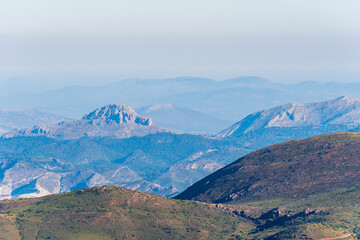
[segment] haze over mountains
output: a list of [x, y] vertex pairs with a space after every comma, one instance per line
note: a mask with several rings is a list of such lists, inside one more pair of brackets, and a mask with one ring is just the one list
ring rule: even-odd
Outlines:
[[215, 134], [232, 124], [232, 122], [216, 118], [194, 110], [186, 108], [181, 107], [177, 107], [173, 105], [169, 104], [157, 104], [148, 106], [144, 107], [136, 108], [134, 109], [141, 114], [149, 117], [155, 121], [158, 125], [180, 132], [195, 133], [210, 134]]
[[6, 109], [2, 109], [0, 112], [0, 135], [1, 135], [13, 129], [17, 129], [31, 127], [35, 125], [52, 125], [65, 120], [66, 118], [53, 114], [41, 112], [30, 110], [24, 110]]
[[[113, 184], [163, 195], [171, 195], [177, 193], [198, 179], [212, 172], [231, 161], [233, 155], [242, 155], [246, 150], [234, 143], [207, 137], [185, 134], [176, 134], [154, 124], [151, 119], [139, 115], [128, 106], [112, 104], [97, 109], [87, 114], [80, 120], [65, 121], [55, 125], [45, 126], [36, 126], [28, 129], [14, 130], [6, 134], [1, 138], [0, 151], [2, 157], [0, 194], [0, 198], [17, 197], [30, 197], [107, 184]], [[176, 174], [180, 172], [185, 175]]]
[[[215, 204], [204, 204], [173, 200], [108, 186], [41, 198], [1, 202], [0, 207], [0, 233], [17, 239], [19, 235], [39, 238], [93, 236], [105, 237], [119, 235], [114, 229], [121, 227], [126, 236], [148, 236], [147, 226], [153, 228], [156, 236], [170, 239], [175, 236], [192, 237], [214, 236], [234, 238], [257, 239], [316, 239], [328, 237], [350, 238], [354, 235], [360, 236], [357, 230], [359, 206], [359, 133], [336, 133], [277, 144], [252, 152], [259, 148], [291, 139], [338, 131], [358, 131], [360, 106], [358, 100], [346, 96], [326, 101], [304, 104], [291, 103], [251, 114], [215, 136], [205, 135], [179, 134], [159, 126], [149, 118], [138, 114], [127, 105], [111, 104], [91, 111], [79, 120], [64, 121], [55, 125], [39, 126], [12, 131], [0, 138], [0, 198], [36, 197], [79, 189], [110, 184], [170, 197], [178, 194], [188, 188], [176, 198], [202, 201]], [[143, 109], [150, 113], [175, 108], [171, 105], [155, 105]], [[164, 216], [165, 222], [155, 226], [153, 215]], [[131, 228], [134, 222], [146, 228]], [[70, 219], [71, 226], [59, 219]], [[88, 226], [97, 226], [95, 234]], [[102, 219], [107, 219], [105, 224], [97, 224]], [[23, 220], [15, 222], [11, 216]], [[193, 228], [187, 225], [190, 218]], [[204, 220], [211, 231], [204, 227]], [[185, 116], [182, 110], [178, 116]], [[123, 216], [130, 220], [130, 226]]]
[[317, 101], [323, 101], [341, 96], [360, 98], [360, 83], [327, 83], [305, 82], [294, 84], [285, 84], [273, 82], [255, 77], [244, 77], [221, 81], [192, 77], [169, 79], [128, 79], [97, 87], [75, 86], [70, 86], [58, 89], [39, 92], [19, 92], [8, 95], [2, 94], [0, 98], [0, 108], [33, 109], [56, 113], [74, 119], [78, 118], [98, 107], [111, 103], [120, 103], [132, 106], [146, 106], [156, 104], [170, 104], [182, 108], [187, 108], [201, 112], [216, 118], [235, 122], [249, 114], [264, 109], [270, 108], [290, 102], [305, 103]]
[[[107, 184], [112, 184], [166, 196], [172, 196], [182, 191], [195, 182], [246, 154], [265, 146], [291, 139], [310, 137], [318, 134], [352, 130], [358, 123], [359, 102], [346, 96], [329, 101], [302, 105], [289, 104], [253, 114], [231, 127], [233, 134], [226, 135], [222, 134], [216, 137], [175, 133], [158, 126], [147, 117], [141, 116], [125, 105], [106, 105], [87, 114], [80, 120], [66, 121], [58, 124], [11, 131], [0, 139], [1, 169], [0, 198], [36, 196]], [[225, 129], [222, 133], [231, 131]]]

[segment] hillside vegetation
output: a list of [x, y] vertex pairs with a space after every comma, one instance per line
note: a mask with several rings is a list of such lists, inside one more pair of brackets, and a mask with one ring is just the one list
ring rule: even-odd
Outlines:
[[53, 195], [35, 199], [28, 199], [8, 200], [0, 202], [0, 239], [132, 239], [226, 239], [233, 238], [235, 234], [241, 234], [240, 230], [251, 228], [252, 223], [229, 214], [219, 209], [192, 202], [169, 199], [153, 195], [111, 186], [79, 190], [68, 193]]
[[251, 153], [245, 156], [196, 183], [180, 194], [177, 198], [182, 199], [189, 199], [207, 202], [220, 203], [242, 202], [273, 199], [278, 198], [298, 198], [314, 194], [328, 192], [343, 188], [357, 186], [360, 182], [360, 133], [337, 133], [318, 136], [302, 140], [294, 140], [283, 143], [270, 146]]

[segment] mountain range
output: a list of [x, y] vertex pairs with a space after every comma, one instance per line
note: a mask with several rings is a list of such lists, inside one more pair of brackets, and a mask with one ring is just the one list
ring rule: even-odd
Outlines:
[[169, 79], [128, 79], [96, 87], [80, 86], [71, 86], [50, 90], [44, 90], [40, 92], [28, 91], [15, 92], [11, 94], [0, 94], [0, 108], [11, 108], [32, 109], [59, 114], [73, 119], [77, 119], [96, 108], [111, 103], [121, 103], [131, 106], [145, 106], [157, 104], [171, 104], [178, 107], [195, 110], [219, 119], [228, 120], [234, 122], [248, 115], [261, 109], [266, 109], [291, 102], [305, 103], [319, 101], [323, 101], [343, 95], [360, 99], [360, 83], [328, 83], [306, 82], [286, 84], [274, 82], [257, 77], [241, 77], [222, 81], [193, 77], [182, 77]]
[[247, 116], [230, 127], [220, 132], [216, 137], [223, 138], [232, 139], [232, 141], [242, 142], [246, 146], [253, 146], [257, 149], [278, 143], [293, 139], [299, 139], [306, 138], [318, 135], [336, 132], [354, 131], [358, 131], [360, 119], [360, 101], [356, 99], [345, 96], [322, 102], [317, 102], [305, 104], [290, 103], [273, 108], [256, 112]]
[[350, 127], [355, 127], [360, 125], [360, 101], [346, 96], [328, 101], [311, 103], [307, 104], [290, 103], [270, 109], [260, 111], [249, 115], [229, 128], [218, 134], [219, 137], [238, 136], [254, 131], [266, 128], [288, 128], [310, 126], [315, 127], [319, 127], [331, 125], [347, 125]]
[[112, 184], [167, 196], [176, 194], [200, 178], [231, 162], [234, 155], [242, 155], [248, 151], [235, 143], [206, 136], [173, 133], [153, 123], [150, 118], [140, 116], [129, 107], [122, 105], [111, 104], [97, 109], [87, 114], [81, 120], [71, 120], [48, 126], [37, 126], [26, 129], [14, 130], [2, 136], [0, 140], [1, 172], [0, 198], [32, 197], [107, 184]]
[[75, 139], [87, 136], [105, 137], [128, 138], [134, 136], [142, 136], [154, 133], [164, 132], [169, 131], [152, 123], [152, 119], [141, 116], [128, 106], [116, 104], [110, 104], [95, 110], [87, 114], [80, 120], [74, 120], [62, 121], [56, 125], [48, 126], [35, 126], [31, 128], [20, 130], [13, 130], [2, 136], [5, 138], [20, 136], [45, 136], [53, 138], [68, 139]]
[[[112, 104], [91, 111], [79, 120], [64, 121], [58, 124], [12, 131], [0, 138], [0, 198], [27, 198], [0, 201], [0, 235], [8, 239], [50, 239], [93, 238], [106, 239], [121, 238], [172, 239], [176, 238], [197, 239], [348, 239], [359, 238], [360, 187], [359, 166], [360, 133], [354, 132], [359, 129], [359, 100], [347, 97], [342, 97], [328, 101], [305, 104], [291, 103], [251, 114], [215, 136], [175, 133], [157, 125], [149, 118], [141, 116], [126, 105]], [[107, 184], [116, 185], [166, 196], [176, 196], [174, 200], [112, 186]], [[284, 139], [305, 138], [287, 141], [280, 144]], [[318, 133], [330, 133], [313, 137]], [[353, 132], [334, 133], [344, 130]]]
[[147, 117], [141, 116], [125, 105], [107, 105], [91, 112], [79, 120], [65, 121], [55, 125], [34, 127], [26, 129], [10, 131], [0, 139], [0, 181], [0, 198], [13, 198], [43, 195], [108, 184], [116, 185], [165, 196], [175, 196], [195, 182], [232, 162], [241, 156], [266, 146], [292, 139], [303, 138], [325, 133], [354, 130], [358, 124], [357, 112], [359, 108], [358, 100], [342, 97], [330, 101], [307, 104], [289, 104], [253, 114], [229, 128], [235, 131], [224, 130], [216, 136], [183, 134], [175, 133], [158, 126]]

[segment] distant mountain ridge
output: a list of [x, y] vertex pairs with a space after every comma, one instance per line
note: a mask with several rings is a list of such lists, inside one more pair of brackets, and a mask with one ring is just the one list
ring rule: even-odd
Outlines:
[[56, 125], [44, 126], [35, 126], [31, 128], [19, 130], [14, 130], [4, 135], [3, 138], [7, 138], [21, 136], [45, 136], [53, 138], [66, 139], [74, 139], [87, 136], [94, 137], [105, 137], [128, 138], [134, 136], [143, 136], [149, 134], [169, 131], [153, 123], [151, 119], [146, 117], [141, 116], [138, 114], [131, 108], [125, 105], [117, 104], [110, 104], [95, 110], [87, 114], [80, 120], [72, 120], [60, 122]]
[[[346, 131], [356, 131], [358, 101], [350, 98], [343, 97], [321, 103], [305, 104], [288, 104], [264, 111], [263, 117], [259, 114], [249, 120], [246, 128], [232, 135], [221, 137], [173, 133], [156, 125], [147, 117], [141, 116], [125, 105], [108, 105], [90, 112], [80, 120], [66, 121], [54, 126], [32, 128], [13, 132], [0, 139], [0, 172], [0, 198], [15, 198], [61, 192], [107, 184], [112, 184], [166, 196], [173, 196], [200, 179], [252, 151], [277, 143], [293, 139], [306, 138], [321, 134]], [[174, 105], [157, 105], [147, 108], [148, 112], [174, 108]], [[327, 113], [337, 116], [329, 121]], [[241, 125], [246, 126], [243, 119]]]
[[271, 128], [293, 128], [310, 127], [317, 128], [325, 126], [330, 126], [341, 125], [350, 129], [360, 125], [360, 101], [349, 97], [344, 96], [328, 101], [305, 104], [290, 103], [273, 108], [253, 113], [236, 123], [232, 126], [224, 130], [217, 135], [219, 137], [239, 136], [262, 129]]
[[31, 110], [7, 109], [0, 109], [0, 135], [1, 135], [13, 129], [18, 129], [22, 128], [31, 127], [35, 125], [44, 125], [55, 124], [60, 122], [66, 120], [66, 118], [55, 114], [47, 113]]
[[[160, 79], [126, 79], [96, 87], [80, 86], [70, 86], [38, 93], [27, 92], [0, 96], [0, 107], [5, 108], [26, 108], [35, 109], [48, 112], [54, 112], [75, 119], [82, 117], [84, 113], [88, 112], [97, 107], [105, 104], [121, 102], [129, 106], [144, 106], [158, 104], [165, 104], [169, 103], [175, 106], [198, 110], [213, 117], [218, 118], [220, 113], [223, 119], [232, 121], [251, 112], [258, 110], [259, 106], [263, 108], [276, 105], [285, 101], [276, 97], [276, 101], [267, 101], [261, 104], [263, 98], [268, 99], [268, 91], [273, 99], [274, 94], [281, 96], [282, 89], [279, 90], [277, 85], [258, 77], [242, 77], [221, 81], [198, 77], [176, 77], [178, 78]], [[240, 106], [235, 103], [247, 99], [254, 99], [245, 106]], [[254, 95], [263, 97], [253, 98]]]
[[215, 134], [231, 124], [232, 122], [210, 116], [201, 112], [193, 110], [188, 108], [180, 107], [175, 106], [171, 104], [155, 104], [147, 106], [135, 108], [137, 109], [135, 110], [142, 114], [150, 117], [158, 124], [166, 128], [181, 132], [191, 133], [198, 134]]

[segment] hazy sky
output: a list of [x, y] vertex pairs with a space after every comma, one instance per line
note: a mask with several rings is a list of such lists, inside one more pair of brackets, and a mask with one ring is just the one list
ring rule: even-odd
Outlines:
[[179, 1], [165, 0], [22, 0], [0, 0], [0, 80], [15, 77], [50, 79], [72, 77], [83, 79], [91, 78], [96, 79], [139, 77], [146, 78], [184, 76], [198, 76], [222, 79], [247, 75], [257, 75], [277, 81], [319, 80], [324, 81], [360, 81], [360, 0], [223, 0], [183, 0]]

